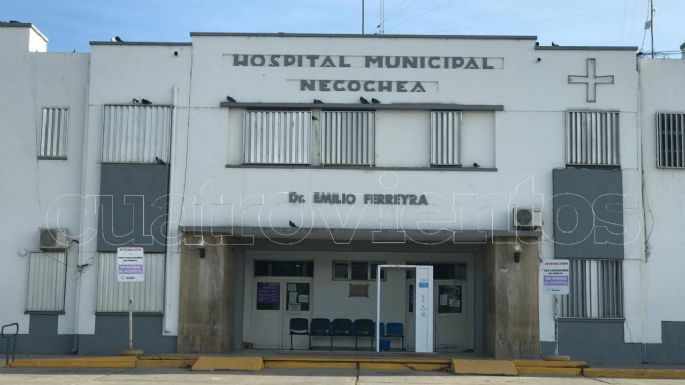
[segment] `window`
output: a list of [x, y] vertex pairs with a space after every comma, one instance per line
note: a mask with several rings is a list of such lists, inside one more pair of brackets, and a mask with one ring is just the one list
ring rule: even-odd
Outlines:
[[460, 166], [460, 142], [461, 112], [451, 111], [432, 111], [431, 116], [431, 166]]
[[313, 262], [295, 261], [255, 261], [255, 276], [291, 277], [313, 277]]
[[38, 156], [39, 159], [66, 159], [67, 155], [67, 148], [68, 108], [42, 108], [42, 115]]
[[367, 263], [351, 262], [351, 280], [368, 280], [369, 274], [368, 269], [369, 271], [369, 264]]
[[657, 137], [657, 167], [662, 168], [685, 168], [685, 147], [683, 131], [685, 126], [685, 113], [657, 113], [656, 117]]
[[[466, 276], [467, 268], [465, 263], [419, 263], [407, 262], [411, 265], [433, 265], [433, 280], [466, 280]], [[415, 275], [415, 269], [408, 269], [406, 275], [408, 279], [413, 279]]]
[[620, 166], [619, 151], [619, 112], [574, 111], [567, 112], [566, 159], [567, 165], [596, 166]]
[[[333, 280], [348, 280], [359, 281], [376, 280], [376, 274], [377, 266], [385, 262], [377, 262], [373, 263], [363, 262], [349, 262], [333, 261]], [[385, 281], [385, 270], [381, 270], [381, 279]]]
[[26, 312], [56, 312], [60, 313], [64, 311], [66, 272], [66, 253], [62, 252], [38, 252], [29, 254], [29, 276]]
[[[165, 254], [147, 253], [144, 256], [144, 266], [145, 278], [143, 282], [133, 283], [133, 311], [145, 313], [162, 313], [164, 300], [164, 286]], [[128, 283], [117, 282], [117, 253], [98, 253], [98, 279], [96, 312], [128, 312]]]
[[243, 164], [310, 164], [310, 154], [311, 111], [246, 111], [244, 116], [243, 139]]
[[562, 296], [561, 307], [562, 317], [577, 318], [623, 318], [623, 291], [622, 260], [595, 260], [579, 259], [570, 261], [570, 294]]
[[333, 262], [333, 279], [336, 280], [345, 280], [349, 279], [349, 267], [348, 263]]
[[103, 128], [102, 163], [148, 163], [169, 162], [172, 113], [172, 106], [148, 105], [104, 105]]
[[374, 150], [375, 136], [375, 113], [371, 111], [323, 111], [321, 122], [321, 164], [326, 165], [373, 165], [375, 154]]

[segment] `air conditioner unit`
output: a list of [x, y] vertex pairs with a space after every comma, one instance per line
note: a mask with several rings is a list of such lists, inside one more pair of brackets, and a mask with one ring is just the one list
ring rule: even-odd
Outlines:
[[542, 210], [535, 208], [522, 208], [516, 207], [513, 211], [513, 223], [515, 228], [520, 229], [537, 229], [542, 227]]
[[70, 241], [69, 231], [67, 229], [55, 228], [41, 228], [39, 232], [39, 249], [46, 251], [53, 251], [64, 250], [68, 248]]
[[191, 249], [206, 249], [206, 242], [204, 236], [201, 234], [186, 234], [184, 237], [183, 242], [185, 246]]

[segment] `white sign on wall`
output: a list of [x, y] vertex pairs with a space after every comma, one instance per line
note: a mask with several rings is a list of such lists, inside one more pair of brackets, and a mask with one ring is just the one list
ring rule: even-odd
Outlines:
[[144, 281], [144, 252], [142, 247], [119, 247], [117, 250], [117, 278], [119, 282], [140, 282]]
[[560, 295], [569, 294], [569, 260], [556, 259], [552, 260], [547, 260], [543, 261], [540, 268], [543, 282], [543, 292], [546, 294]]

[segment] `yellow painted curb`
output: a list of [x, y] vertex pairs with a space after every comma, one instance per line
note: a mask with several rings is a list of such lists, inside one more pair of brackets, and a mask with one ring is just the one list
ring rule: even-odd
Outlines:
[[581, 376], [583, 368], [567, 367], [528, 367], [524, 366], [522, 367], [517, 367], [518, 373], [521, 376]]
[[323, 361], [287, 361], [283, 360], [273, 361], [266, 361], [265, 359], [264, 366], [266, 368], [293, 369], [314, 368], [339, 369], [354, 369], [358, 366], [356, 362]]
[[610, 368], [587, 368], [583, 370], [583, 374], [587, 377], [600, 377], [623, 378], [652, 379], [685, 379], [685, 369], [632, 369]]
[[418, 371], [441, 371], [450, 369], [451, 365], [449, 364], [435, 364], [425, 363], [427, 364], [421, 363], [407, 363], [406, 366], [413, 370]]
[[587, 363], [583, 361], [562, 361], [542, 360], [538, 360], [530, 359], [528, 360], [523, 359], [519, 360], [514, 360], [513, 362], [517, 368], [526, 367], [543, 367], [566, 368], [580, 368], [587, 367]]
[[320, 356], [316, 357], [311, 356], [264, 356], [264, 362], [281, 361], [329, 362], [333, 361], [336, 362], [371, 362], [394, 363], [417, 363], [436, 364], [451, 365], [451, 358], [421, 357], [352, 357], [334, 356], [324, 357]]
[[138, 356], [139, 360], [195, 360], [200, 356], [195, 354], [189, 354], [185, 355], [181, 354], [175, 355], [177, 354], [162, 354], [158, 355], [148, 355]]
[[394, 370], [406, 371], [411, 370], [407, 365], [399, 363], [393, 363], [371, 362], [362, 362], [358, 364], [360, 369], [373, 370], [391, 370], [396, 371]]
[[136, 367], [141, 368], [191, 368], [197, 360], [195, 359], [175, 359], [171, 360], [167, 359], [146, 359], [144, 360], [138, 360], [136, 363]]
[[240, 371], [258, 371], [262, 370], [264, 366], [264, 362], [262, 357], [225, 356], [200, 356], [191, 367], [193, 371], [231, 370]]
[[454, 374], [471, 375], [491, 375], [514, 376], [518, 375], [517, 369], [512, 361], [496, 360], [473, 360], [453, 359], [451, 365], [451, 369]]
[[111, 357], [81, 357], [59, 358], [47, 358], [25, 359], [19, 359], [10, 363], [10, 367], [45, 368], [135, 368], [137, 359], [135, 356], [113, 356]]

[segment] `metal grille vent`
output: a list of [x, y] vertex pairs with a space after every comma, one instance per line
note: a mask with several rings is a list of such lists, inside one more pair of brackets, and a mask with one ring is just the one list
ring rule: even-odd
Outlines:
[[585, 165], [616, 166], [620, 165], [619, 152], [619, 112], [603, 112], [585, 111], [575, 112], [567, 112], [566, 161], [568, 165]]
[[67, 155], [67, 138], [68, 118], [69, 108], [43, 108], [40, 133], [40, 139], [38, 153], [38, 158], [49, 159], [66, 159]]
[[172, 106], [136, 105], [104, 105], [104, 113], [102, 159], [102, 163], [154, 163], [158, 160], [169, 163], [170, 142], [172, 111]]
[[622, 260], [570, 260], [570, 294], [562, 296], [561, 306], [562, 310], [562, 317], [579, 318], [623, 318], [623, 283]]
[[682, 132], [685, 126], [685, 113], [657, 113], [656, 117], [657, 137], [657, 167], [664, 168], [685, 168], [685, 137]]
[[325, 111], [322, 115], [321, 140], [321, 161], [323, 165], [330, 164], [372, 165], [374, 161], [375, 117], [375, 112], [338, 111], [340, 112]]
[[243, 163], [256, 164], [309, 164], [311, 121], [311, 112], [307, 111], [246, 111], [244, 120], [243, 137]]
[[435, 111], [431, 113], [431, 165], [437, 166], [450, 165], [455, 166], [460, 165], [460, 138], [461, 112], [453, 111]]

